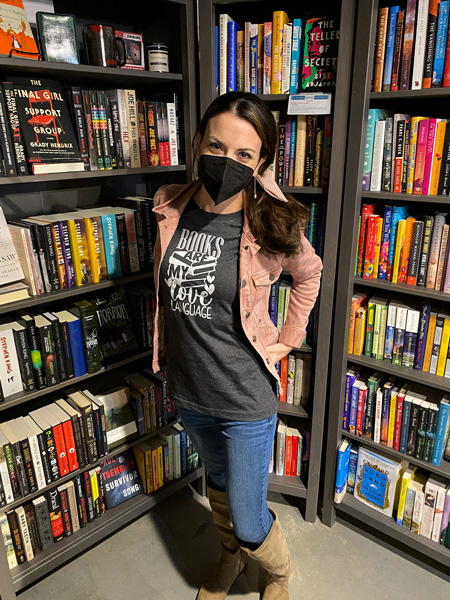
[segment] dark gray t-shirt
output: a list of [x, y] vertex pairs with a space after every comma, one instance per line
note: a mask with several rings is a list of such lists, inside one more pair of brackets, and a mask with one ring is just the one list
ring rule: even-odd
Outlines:
[[247, 339], [241, 325], [238, 288], [239, 270], [239, 251], [244, 215], [243, 211], [221, 215], [205, 212], [191, 199], [185, 209], [161, 263], [160, 286], [165, 313], [168, 375], [168, 395], [177, 405], [212, 416], [241, 421], [251, 421], [263, 419], [273, 415], [277, 408], [276, 380], [266, 369], [263, 361]]

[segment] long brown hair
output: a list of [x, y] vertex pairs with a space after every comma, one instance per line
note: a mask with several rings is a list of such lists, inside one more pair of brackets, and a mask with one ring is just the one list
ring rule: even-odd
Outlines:
[[[255, 199], [253, 180], [246, 190], [246, 213], [250, 228], [258, 243], [263, 249], [271, 253], [283, 253], [289, 256], [296, 254], [301, 250], [300, 226], [304, 226], [308, 219], [309, 213], [308, 209], [289, 194], [285, 194], [288, 202], [283, 202], [271, 196], [257, 183]], [[260, 176], [270, 166], [274, 159], [277, 142], [277, 129], [273, 115], [265, 103], [254, 94], [243, 92], [230, 92], [217, 97], [206, 110], [198, 126], [196, 135], [193, 142], [194, 154], [198, 159], [199, 149], [198, 141], [202, 141], [210, 119], [220, 114], [229, 112], [249, 122], [257, 132], [262, 142], [260, 157], [265, 159], [259, 169]]]

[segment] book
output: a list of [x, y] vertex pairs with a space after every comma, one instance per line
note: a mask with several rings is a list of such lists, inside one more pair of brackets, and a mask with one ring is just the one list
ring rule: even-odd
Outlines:
[[389, 8], [381, 8], [378, 13], [378, 19], [377, 34], [374, 65], [373, 86], [373, 92], [381, 92], [382, 90], [383, 71], [385, 58], [386, 39], [388, 23]]
[[429, 0], [419, 0], [417, 7], [415, 42], [413, 68], [411, 89], [422, 89], [422, 83], [426, 51], [427, 31], [428, 16]]
[[404, 28], [403, 49], [401, 65], [400, 90], [405, 90], [410, 88], [411, 72], [413, 53], [415, 21], [416, 9], [416, 0], [407, 0], [406, 13], [405, 15]]
[[341, 443], [338, 450], [337, 468], [336, 477], [335, 492], [334, 499], [335, 503], [340, 503], [347, 490], [348, 472], [351, 447], [351, 442], [344, 438]]
[[9, 2], [0, 2], [0, 17], [1, 21], [9, 26], [2, 28], [3, 33], [0, 48], [0, 54], [8, 56], [21, 56], [25, 58], [39, 60], [39, 52], [36, 43], [22, 0], [10, 0]]
[[435, 50], [438, 20], [439, 0], [430, 0], [429, 5], [428, 24], [428, 28], [426, 42], [426, 48], [424, 68], [422, 87], [425, 89], [427, 88], [431, 88], [433, 69], [433, 62]]
[[101, 466], [101, 476], [104, 487], [106, 508], [109, 509], [141, 493], [143, 489], [133, 451], [129, 450], [112, 457], [105, 459]]
[[119, 387], [105, 392], [98, 395], [98, 399], [103, 405], [105, 410], [106, 430], [106, 434], [108, 449], [112, 449], [137, 436], [137, 427], [131, 410], [128, 387]]

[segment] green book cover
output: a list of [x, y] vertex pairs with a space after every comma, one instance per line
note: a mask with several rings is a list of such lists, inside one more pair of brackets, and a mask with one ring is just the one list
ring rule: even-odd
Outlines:
[[371, 357], [372, 353], [373, 337], [374, 326], [375, 314], [375, 309], [376, 305], [373, 301], [369, 301], [368, 306], [366, 329], [365, 352], [364, 351], [365, 356]]
[[99, 327], [95, 306], [89, 300], [84, 299], [74, 303], [68, 309], [80, 319], [82, 328], [86, 361], [88, 373], [94, 373], [98, 371], [102, 368], [98, 335]]
[[384, 352], [386, 335], [386, 326], [387, 322], [388, 308], [385, 304], [380, 307], [380, 317], [379, 334], [378, 345], [376, 355], [377, 360], [383, 360], [384, 356]]

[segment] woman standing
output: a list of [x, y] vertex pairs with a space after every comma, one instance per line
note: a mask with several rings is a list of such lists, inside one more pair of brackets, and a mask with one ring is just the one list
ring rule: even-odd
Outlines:
[[[195, 140], [198, 179], [191, 184], [162, 186], [155, 196], [155, 211], [158, 224], [158, 234], [154, 252], [154, 269], [157, 300], [154, 335], [154, 372], [168, 364], [168, 394], [177, 407], [184, 426], [208, 472], [208, 494], [214, 522], [218, 528], [223, 550], [217, 572], [199, 591], [197, 600], [220, 600], [225, 598], [232, 584], [246, 566], [249, 554], [267, 571], [264, 600], [289, 599], [288, 584], [291, 568], [289, 549], [277, 516], [267, 505], [268, 472], [276, 424], [278, 374], [275, 365], [294, 348], [302, 344], [309, 315], [318, 294], [322, 264], [302, 232], [307, 210], [294, 199], [286, 198], [274, 181], [269, 165], [273, 162], [277, 139], [276, 125], [269, 109], [256, 95], [232, 91], [215, 99], [207, 110], [198, 128]], [[268, 308], [271, 285], [278, 279], [284, 267], [292, 273], [293, 281], [285, 323], [279, 332], [270, 319]]]

